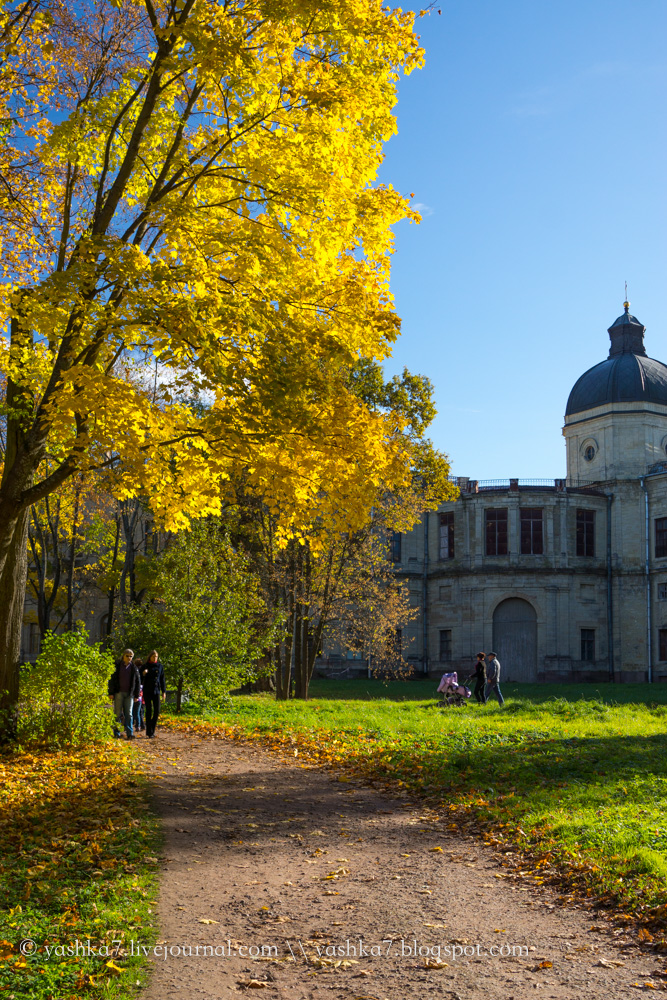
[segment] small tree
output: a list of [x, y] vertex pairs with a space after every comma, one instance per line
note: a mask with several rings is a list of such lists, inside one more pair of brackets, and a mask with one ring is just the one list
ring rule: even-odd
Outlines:
[[170, 549], [153, 562], [153, 581], [147, 589], [148, 603], [130, 608], [116, 636], [116, 646], [126, 645], [147, 655], [152, 647], [158, 649], [168, 674], [177, 684], [177, 712], [180, 708], [184, 688], [210, 702], [218, 701], [253, 674], [253, 666], [273, 639], [273, 626], [259, 593], [256, 580], [248, 569], [246, 559], [236, 552], [215, 518], [194, 523], [192, 530], [176, 536]]
[[411, 608], [408, 587], [396, 579], [395, 568], [389, 557], [387, 539], [370, 533], [364, 544], [355, 553], [348, 569], [348, 584], [336, 629], [341, 646], [360, 653], [367, 660], [369, 675], [382, 674], [405, 675], [407, 665], [403, 657], [402, 643], [398, 638], [407, 624], [417, 616], [417, 608]]

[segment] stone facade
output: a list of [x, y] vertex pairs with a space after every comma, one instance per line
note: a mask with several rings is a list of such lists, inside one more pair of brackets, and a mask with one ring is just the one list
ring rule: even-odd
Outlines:
[[[420, 616], [403, 635], [404, 654], [419, 671], [435, 676], [450, 668], [464, 677], [472, 671], [476, 652], [495, 650], [502, 664], [504, 680], [558, 682], [667, 680], [667, 367], [644, 357], [642, 325], [630, 315], [627, 309], [609, 330], [612, 343], [609, 359], [581, 377], [570, 398], [564, 429], [567, 452], [567, 478], [548, 483], [514, 480], [491, 483], [459, 478], [460, 498], [426, 515], [420, 524], [402, 538], [396, 574], [406, 581]], [[653, 382], [623, 374], [635, 363], [648, 371]], [[595, 395], [588, 388], [595, 373]]]

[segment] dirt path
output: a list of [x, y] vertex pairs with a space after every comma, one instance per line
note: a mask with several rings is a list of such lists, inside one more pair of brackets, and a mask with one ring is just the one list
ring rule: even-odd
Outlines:
[[[207, 738], [181, 737], [162, 729], [155, 740], [134, 744], [147, 754], [166, 836], [159, 910], [162, 948], [170, 948], [168, 958], [154, 957], [155, 969], [144, 1000], [264, 996], [269, 1000], [419, 1000], [432, 996], [457, 1000], [547, 998], [613, 1000], [663, 985], [656, 976], [660, 963], [606, 928], [591, 929], [593, 919], [585, 911], [554, 908], [547, 895], [497, 877], [503, 873], [491, 852], [477, 841], [446, 834], [434, 815], [323, 771], [283, 763], [263, 750]], [[530, 949], [523, 956], [506, 954], [514, 945]], [[502, 946], [506, 957], [492, 957], [489, 949]], [[444, 948], [456, 945], [459, 953], [454, 959]], [[440, 945], [440, 967], [428, 968], [427, 961], [436, 962]], [[177, 953], [184, 946], [193, 950], [190, 956]]]

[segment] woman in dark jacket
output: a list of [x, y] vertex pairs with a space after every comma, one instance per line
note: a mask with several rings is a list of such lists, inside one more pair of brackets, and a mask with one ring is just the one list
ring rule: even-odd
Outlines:
[[475, 667], [475, 683], [474, 694], [478, 703], [485, 704], [486, 700], [484, 689], [486, 677], [485, 670], [485, 653], [482, 652], [477, 654], [477, 659]]
[[153, 649], [144, 665], [142, 673], [142, 679], [145, 707], [146, 738], [154, 737], [160, 709], [160, 695], [165, 701], [166, 695], [166, 689], [163, 666], [159, 660], [158, 652]]

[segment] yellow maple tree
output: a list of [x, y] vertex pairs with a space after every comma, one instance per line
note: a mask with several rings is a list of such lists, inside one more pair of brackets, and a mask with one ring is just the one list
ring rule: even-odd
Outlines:
[[414, 213], [393, 188], [374, 184], [384, 142], [396, 130], [392, 112], [397, 78], [422, 62], [412, 15], [383, 7], [380, 0], [168, 0], [54, 0], [20, 5], [7, 0], [0, 9], [0, 238], [2, 242], [0, 308], [6, 329], [0, 343], [6, 429], [0, 505], [0, 678], [5, 709], [16, 704], [24, 584], [27, 510], [77, 473], [107, 467], [117, 468], [117, 496], [148, 494], [156, 514], [171, 529], [218, 510], [225, 482], [239, 470], [279, 513], [284, 538], [293, 533], [326, 483], [330, 514], [354, 525], [363, 522], [374, 489], [405, 481], [414, 457], [399, 414], [369, 408], [350, 384], [349, 370], [360, 358], [383, 359], [399, 329], [387, 283], [393, 223]]

